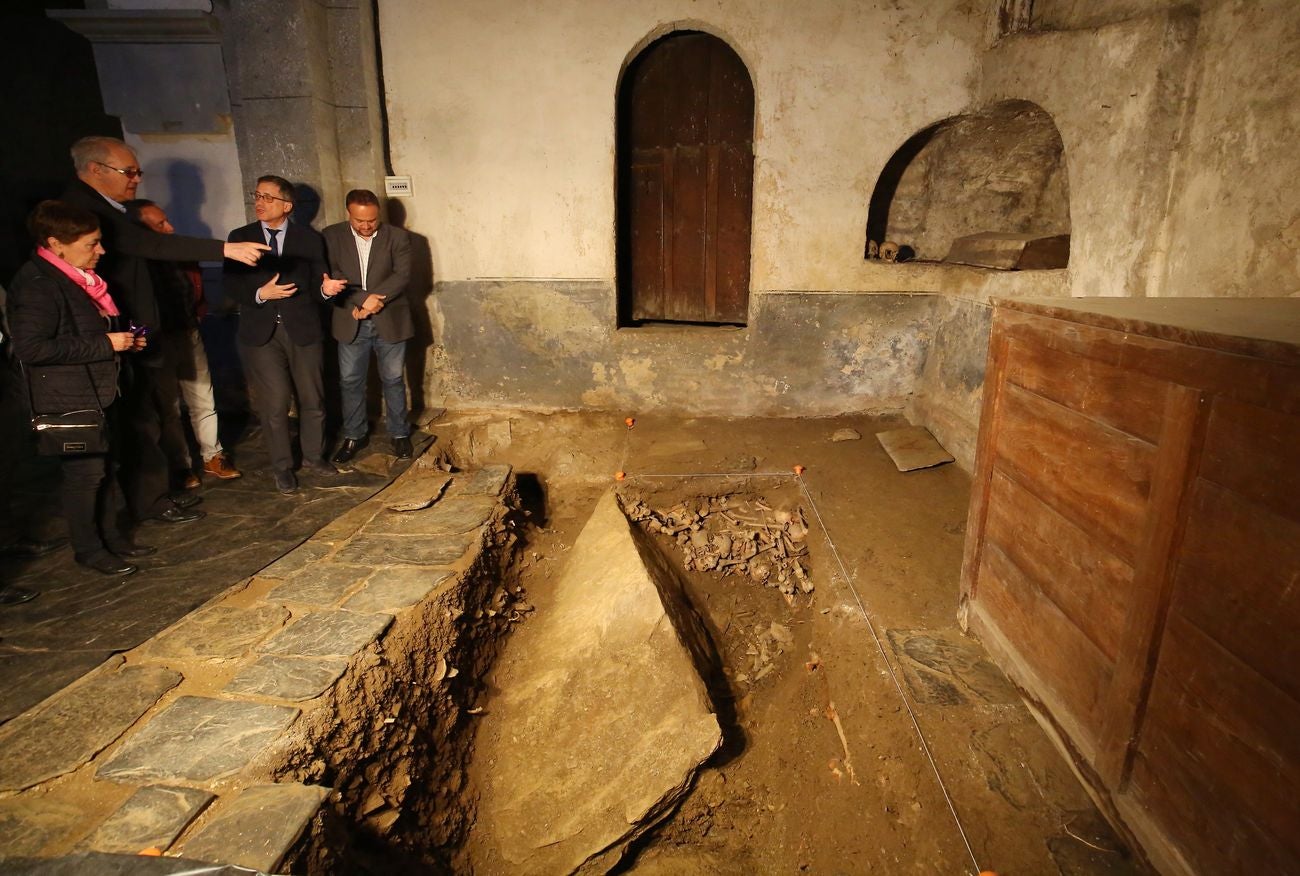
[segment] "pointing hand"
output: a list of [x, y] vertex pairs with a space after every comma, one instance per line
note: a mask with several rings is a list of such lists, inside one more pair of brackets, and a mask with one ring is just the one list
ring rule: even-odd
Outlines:
[[269, 251], [270, 247], [266, 244], [251, 242], [229, 242], [224, 245], [224, 254], [225, 258], [252, 266], [256, 264], [264, 252]]

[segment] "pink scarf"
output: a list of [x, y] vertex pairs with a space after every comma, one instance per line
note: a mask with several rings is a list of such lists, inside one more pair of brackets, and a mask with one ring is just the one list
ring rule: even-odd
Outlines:
[[43, 246], [37, 248], [36, 253], [57, 268], [78, 286], [88, 294], [102, 315], [119, 316], [119, 311], [108, 290], [106, 281], [93, 272], [79, 269], [62, 259], [51, 250]]

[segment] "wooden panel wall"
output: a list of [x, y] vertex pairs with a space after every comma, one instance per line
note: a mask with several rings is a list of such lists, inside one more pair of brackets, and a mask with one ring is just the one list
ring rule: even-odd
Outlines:
[[1053, 725], [1096, 793], [1163, 871], [1194, 873], [1300, 873], [1300, 568], [1300, 370], [1291, 362], [1270, 361], [999, 306], [995, 317], [962, 582], [963, 616]]

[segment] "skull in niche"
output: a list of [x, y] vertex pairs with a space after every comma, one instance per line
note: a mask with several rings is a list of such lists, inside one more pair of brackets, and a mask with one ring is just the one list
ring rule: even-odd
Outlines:
[[867, 246], [867, 259], [875, 259], [879, 257], [879, 244], [875, 241], [869, 239]]
[[879, 254], [881, 259], [891, 263], [896, 262], [899, 251], [899, 245], [891, 241], [884, 241], [879, 248]]

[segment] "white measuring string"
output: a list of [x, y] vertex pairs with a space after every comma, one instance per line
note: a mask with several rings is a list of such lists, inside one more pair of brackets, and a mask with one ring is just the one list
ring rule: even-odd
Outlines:
[[650, 479], [677, 479], [700, 478], [733, 478], [776, 477], [787, 478], [792, 476], [790, 472], [724, 472], [718, 473], [666, 474], [627, 474], [625, 480]]
[[858, 593], [819, 511], [805, 480], [801, 474], [795, 473], [795, 477], [814, 514], [844, 579], [871, 634], [888, 671], [890, 677], [905, 707], [923, 751], [931, 767], [949, 810], [977, 874], [982, 872], [956, 809], [909, 699], [906, 695], [863, 601]]

